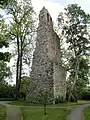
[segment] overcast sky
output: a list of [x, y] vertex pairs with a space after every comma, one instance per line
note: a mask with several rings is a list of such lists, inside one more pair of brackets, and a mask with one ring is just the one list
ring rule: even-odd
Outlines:
[[64, 8], [65, 7], [69, 4], [75, 3], [82, 7], [83, 10], [85, 10], [85, 12], [90, 13], [90, 0], [32, 0], [32, 2], [35, 12], [36, 10], [36, 12], [38, 16], [39, 12], [42, 8], [44, 5], [46, 7], [51, 15], [54, 22], [55, 22], [57, 17], [60, 11], [61, 12], [62, 12]]

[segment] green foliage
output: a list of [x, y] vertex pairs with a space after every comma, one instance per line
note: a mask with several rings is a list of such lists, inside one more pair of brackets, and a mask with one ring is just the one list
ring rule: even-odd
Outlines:
[[[8, 48], [6, 47], [9, 47], [8, 43], [9, 45], [8, 41], [9, 37], [7, 30], [8, 29], [7, 25], [6, 25], [4, 20], [0, 14], [0, 48], [4, 47]], [[11, 57], [11, 54], [8, 52], [2, 53], [4, 52], [0, 52], [0, 60], [7, 61], [9, 62]]]
[[86, 60], [82, 58], [79, 62], [79, 66], [78, 73], [77, 74], [78, 78], [74, 86], [74, 88], [75, 89], [71, 90], [71, 86], [74, 82], [74, 79], [73, 79], [75, 75], [75, 71], [73, 69], [70, 71], [71, 73], [68, 79], [67, 84], [68, 84], [67, 89], [67, 91], [68, 97], [71, 92], [72, 96], [71, 94], [72, 98], [70, 98], [76, 101], [78, 98], [79, 100], [82, 94], [84, 89], [88, 83], [88, 76], [90, 75], [87, 74], [89, 70], [88, 63], [88, 58], [86, 62]]
[[10, 0], [12, 1], [7, 5], [5, 9], [6, 9], [6, 11], [10, 16], [11, 14], [11, 19], [9, 29], [9, 34], [11, 42], [12, 43], [14, 43], [15, 51], [16, 51], [15, 54], [16, 58], [17, 56], [16, 67], [16, 99], [18, 99], [18, 97], [20, 90], [20, 86], [22, 74], [23, 66], [24, 65], [27, 63], [30, 65], [31, 60], [30, 57], [31, 59], [30, 52], [32, 51], [32, 47], [31, 47], [33, 43], [33, 40], [32, 39], [35, 32], [35, 27], [34, 22], [35, 22], [33, 18], [34, 18], [35, 13], [32, 6], [31, 1], [32, 0], [25, 0], [21, 1], [13, 0], [15, 1]]
[[[10, 69], [11, 68], [7, 67], [7, 64], [3, 62], [9, 62], [11, 57], [11, 54], [8, 52], [0, 52], [0, 83], [5, 82], [5, 78], [12, 76], [11, 75]], [[7, 29], [8, 29], [7, 25], [6, 25], [4, 20], [0, 14], [0, 48], [2, 49], [4, 47], [8, 47], [8, 43], [9, 45], [8, 40], [8, 34]]]
[[8, 42], [6, 40], [2, 40], [2, 38], [0, 38], [0, 48], [4, 47], [2, 46], [8, 47]]
[[0, 0], [0, 8], [5, 9], [7, 5], [8, 7], [9, 3], [14, 2], [14, 0], [13, 0]]
[[65, 103], [67, 101], [62, 97], [64, 96], [60, 96], [55, 99], [55, 104], [61, 103]]
[[89, 89], [88, 87], [84, 89], [81, 95], [81, 98], [79, 99], [84, 100], [90, 100], [90, 87]]
[[15, 86], [8, 85], [7, 83], [3, 83], [5, 84], [0, 84], [0, 99], [3, 100], [1, 99], [5, 100], [4, 99], [8, 100], [9, 98], [13, 98], [14, 100], [15, 94]]
[[8, 0], [0, 0], [0, 7], [4, 6], [2, 5], [7, 5], [8, 4]]
[[41, 104], [42, 103], [44, 106], [44, 115], [48, 114], [47, 113], [47, 111], [46, 107], [49, 102], [49, 98], [50, 100], [49, 96], [50, 92], [47, 90], [43, 88], [43, 89], [40, 90], [39, 94], [40, 100], [39, 98]]
[[5, 83], [5, 80], [8, 76], [10, 78], [12, 74], [9, 67], [7, 67], [7, 65], [5, 62], [1, 61], [0, 61], [0, 83]]
[[29, 85], [30, 85], [30, 77], [26, 76], [23, 76], [21, 80], [20, 91], [20, 96], [22, 99], [23, 97], [25, 101], [26, 97]]
[[10, 62], [11, 54], [12, 53], [6, 52], [4, 53], [0, 52], [0, 60], [6, 61]]
[[40, 101], [42, 104], [48, 104], [49, 102], [49, 96], [50, 92], [46, 89], [42, 88], [44, 89], [41, 89], [39, 93]]
[[[65, 7], [65, 13], [60, 14], [58, 19], [59, 23], [59, 28], [61, 28], [61, 33], [62, 39], [66, 40], [67, 48], [66, 52], [68, 53], [64, 55], [62, 51], [62, 56], [67, 61], [66, 64], [63, 64], [67, 67], [68, 66], [69, 68], [67, 69], [69, 73], [68, 81], [67, 82], [68, 86], [67, 86], [69, 98], [71, 95], [73, 99], [78, 99], [79, 94], [81, 94], [82, 90], [88, 82], [89, 70], [89, 65], [88, 67], [89, 61], [88, 62], [89, 56], [89, 49], [90, 51], [89, 43], [90, 45], [89, 38], [89, 25], [90, 15], [85, 13], [81, 8], [81, 7], [76, 4], [70, 4], [72, 5], [68, 5], [66, 9]], [[63, 48], [62, 50], [65, 48], [63, 46]]]

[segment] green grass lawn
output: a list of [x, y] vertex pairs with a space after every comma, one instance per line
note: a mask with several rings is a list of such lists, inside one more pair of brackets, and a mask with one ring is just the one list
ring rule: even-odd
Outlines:
[[85, 108], [84, 113], [85, 120], [90, 120], [90, 107], [86, 107], [88, 108]]
[[[60, 103], [55, 105], [49, 105], [47, 106], [52, 106], [55, 107], [53, 106], [58, 107], [64, 107], [73, 106], [85, 104], [90, 103], [90, 101], [78, 100], [78, 102], [77, 103], [73, 102], [64, 103]], [[43, 106], [39, 104], [35, 104], [22, 100], [20, 101], [13, 101], [8, 104], [14, 105], [25, 106]]]
[[44, 109], [42, 108], [28, 108], [25, 107], [21, 108], [23, 119], [24, 120], [67, 120], [67, 115], [69, 114], [70, 110], [71, 109], [61, 108], [63, 109], [59, 108], [47, 108], [47, 115], [44, 115]]
[[2, 106], [0, 106], [0, 120], [6, 120], [6, 107]]
[[[34, 104], [27, 101], [21, 100], [16, 100], [18, 101], [13, 101], [8, 104], [14, 105], [25, 106], [37, 106], [37, 104]], [[39, 104], [38, 103], [38, 105], [39, 105]], [[40, 106], [41, 106], [41, 105], [40, 104]]]
[[[67, 120], [67, 117], [71, 110], [75, 107], [83, 104], [87, 104], [90, 103], [90, 101], [79, 101], [76, 103], [62, 103], [54, 105], [47, 105], [47, 115], [44, 115], [44, 110], [42, 105], [29, 103], [30, 102], [25, 101], [21, 100], [23, 101], [13, 101], [9, 104], [15, 105], [28, 106], [33, 106], [29, 108], [30, 107], [21, 107], [22, 114], [23, 118], [23, 120]], [[90, 120], [90, 118], [88, 119], [84, 119], [86, 120]], [[85, 113], [88, 114], [88, 113], [89, 112]], [[88, 116], [90, 117], [89, 114]]]

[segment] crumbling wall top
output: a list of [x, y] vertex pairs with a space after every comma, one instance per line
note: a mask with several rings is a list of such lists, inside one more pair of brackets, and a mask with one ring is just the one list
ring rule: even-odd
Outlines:
[[46, 22], [50, 25], [53, 26], [53, 23], [52, 18], [48, 11], [44, 6], [40, 12], [39, 17], [39, 23]]

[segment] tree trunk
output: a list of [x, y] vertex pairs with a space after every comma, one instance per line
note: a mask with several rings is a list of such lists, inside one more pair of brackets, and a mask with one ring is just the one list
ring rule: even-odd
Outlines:
[[20, 47], [19, 52], [19, 59], [18, 57], [19, 63], [18, 72], [17, 76], [18, 74], [18, 78], [16, 86], [16, 94], [18, 99], [19, 95], [20, 87], [21, 81], [22, 69], [22, 58], [23, 54], [22, 43], [22, 37], [20, 37], [20, 39], [21, 43], [19, 47]]
[[48, 114], [46, 112], [46, 104], [44, 102], [44, 115]]
[[19, 56], [17, 59], [17, 64], [16, 68], [17, 66], [16, 73], [16, 94], [15, 98], [17, 101], [18, 97], [18, 93], [19, 95], [18, 90], [18, 81], [19, 69]]
[[[72, 95], [72, 93], [76, 84], [77, 80], [77, 76], [79, 68], [79, 59], [77, 55], [76, 67], [75, 73], [74, 82], [71, 88], [71, 90], [70, 94], [68, 98], [68, 102], [70, 102]], [[74, 97], [74, 96], [73, 95], [73, 97]]]
[[17, 47], [18, 55], [16, 68], [16, 90], [15, 99], [17, 100], [19, 95], [18, 86], [19, 73], [19, 66], [20, 68], [19, 61], [19, 56], [20, 58], [19, 53], [20, 52], [19, 45], [19, 38], [17, 34]]
[[18, 83], [18, 94], [20, 90], [21, 79], [22, 71], [22, 49], [21, 49], [20, 62], [19, 74]]

